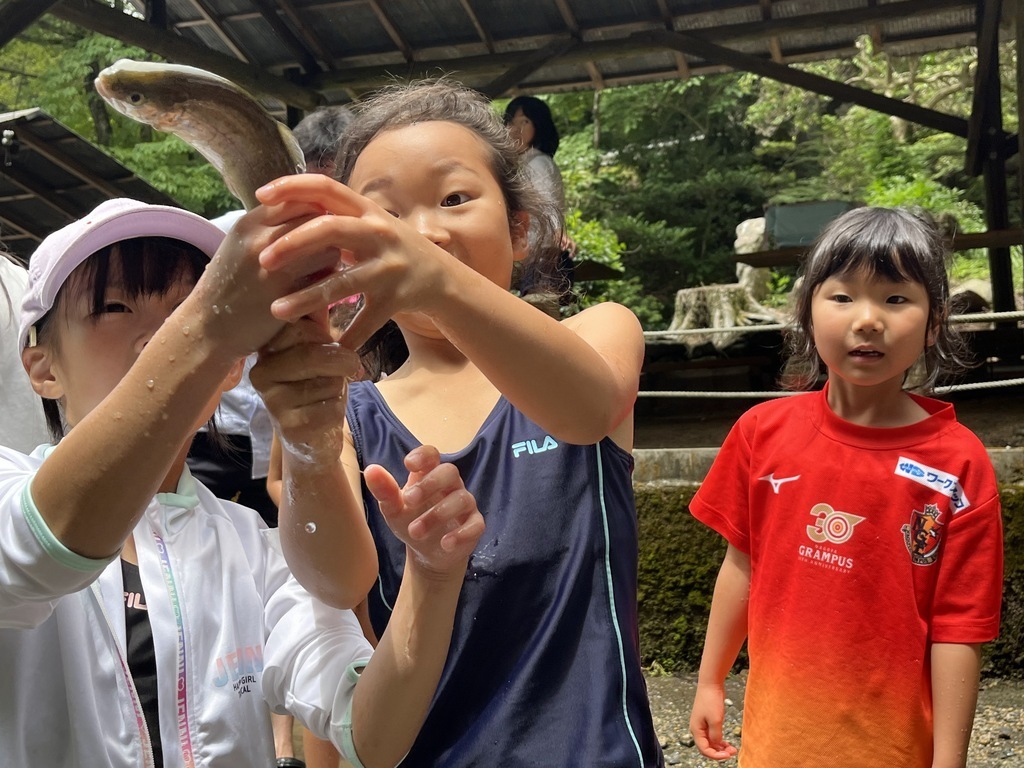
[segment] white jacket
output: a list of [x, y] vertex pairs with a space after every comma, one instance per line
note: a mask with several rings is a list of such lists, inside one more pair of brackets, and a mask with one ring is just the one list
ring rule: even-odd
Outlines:
[[[274, 530], [266, 529], [254, 511], [217, 499], [185, 470], [176, 494], [157, 494], [134, 530], [139, 566], [152, 627], [160, 686], [158, 696], [164, 764], [168, 768], [190, 767], [259, 768], [275, 764], [268, 706], [291, 713], [314, 732], [349, 752], [348, 710], [357, 673], [372, 653], [352, 612], [329, 609], [306, 593], [289, 573]], [[50, 447], [27, 456], [0, 447], [0, 768], [82, 768], [151, 766], [148, 734], [125, 658], [125, 613], [120, 562], [86, 560], [61, 547], [42, 523], [28, 493], [28, 484]]]

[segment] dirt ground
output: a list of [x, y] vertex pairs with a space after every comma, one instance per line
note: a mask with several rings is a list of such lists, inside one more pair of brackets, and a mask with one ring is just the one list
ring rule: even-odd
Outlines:
[[[642, 398], [636, 409], [635, 448], [687, 448], [720, 446], [737, 417], [758, 401], [730, 399], [664, 399]], [[1000, 389], [956, 393], [942, 398], [953, 402], [959, 420], [977, 434], [987, 447], [1024, 447], [1024, 390], [1020, 386]]]

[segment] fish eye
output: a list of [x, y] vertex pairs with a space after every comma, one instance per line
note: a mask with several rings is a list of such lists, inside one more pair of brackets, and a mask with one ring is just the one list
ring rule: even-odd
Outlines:
[[128, 98], [133, 104], [137, 104], [142, 101], [142, 97], [141, 93], [137, 92], [133, 92], [129, 94]]

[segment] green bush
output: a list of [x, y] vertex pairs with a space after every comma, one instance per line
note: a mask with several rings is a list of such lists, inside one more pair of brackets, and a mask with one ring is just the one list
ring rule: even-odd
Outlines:
[[642, 659], [645, 667], [656, 663], [669, 672], [696, 669], [699, 665], [715, 581], [726, 547], [724, 540], [716, 533], [694, 519], [688, 512], [688, 504], [695, 490], [694, 486], [667, 486], [645, 485], [636, 488], [640, 543], [638, 586], [639, 624]]

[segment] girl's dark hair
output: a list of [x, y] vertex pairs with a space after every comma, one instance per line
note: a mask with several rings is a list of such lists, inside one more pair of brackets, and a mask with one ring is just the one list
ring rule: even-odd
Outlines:
[[309, 170], [314, 170], [314, 166], [323, 165], [324, 159], [333, 160], [341, 139], [354, 117], [353, 113], [347, 107], [339, 105], [318, 107], [301, 120], [292, 131], [302, 150]]
[[[503, 193], [511, 227], [516, 226], [514, 215], [523, 211], [529, 215], [531, 231], [537, 230], [538, 243], [554, 243], [558, 239], [552, 229], [553, 218], [545, 203], [520, 171], [520, 155], [506, 128], [483, 95], [473, 90], [448, 80], [428, 80], [390, 86], [376, 93], [358, 106], [358, 117], [346, 130], [336, 160], [336, 179], [348, 185], [357, 159], [371, 141], [384, 132], [425, 122], [450, 122], [460, 125], [476, 134], [490, 149], [492, 171]], [[369, 378], [374, 381], [398, 368], [408, 356], [408, 350], [397, 326], [390, 321], [359, 350]], [[541, 254], [531, 253], [529, 259], [541, 258]]]
[[[210, 260], [198, 247], [177, 239], [162, 237], [140, 237], [126, 240], [107, 246], [92, 254], [74, 270], [59, 290], [53, 307], [36, 325], [39, 343], [46, 343], [55, 349], [59, 348], [60, 336], [54, 326], [59, 325], [59, 317], [66, 317], [70, 307], [75, 300], [89, 296], [93, 312], [99, 312], [103, 307], [111, 271], [120, 276], [123, 289], [130, 299], [146, 295], [162, 295], [181, 280], [197, 283]], [[42, 402], [49, 432], [55, 443], [65, 435], [66, 426], [57, 401], [43, 397]]]
[[535, 131], [532, 146], [553, 158], [558, 148], [560, 139], [549, 106], [539, 98], [532, 96], [519, 96], [512, 99], [507, 106], [504, 115], [504, 122], [506, 126], [510, 124], [518, 110], [522, 110], [523, 114], [533, 123]]
[[913, 389], [931, 391], [941, 377], [951, 377], [969, 369], [969, 353], [961, 334], [947, 321], [951, 312], [948, 280], [946, 270], [950, 255], [949, 243], [943, 238], [930, 215], [926, 211], [894, 208], [863, 207], [849, 211], [830, 223], [812, 246], [804, 263], [802, 280], [794, 292], [794, 322], [788, 334], [789, 356], [783, 372], [782, 382], [787, 388], [805, 390], [815, 385], [823, 367], [814, 344], [811, 314], [812, 299], [819, 286], [833, 276], [846, 276], [863, 269], [871, 275], [895, 282], [916, 282], [925, 288], [929, 302], [927, 328], [936, 330], [934, 344], [924, 347], [922, 379], [914, 384]]

